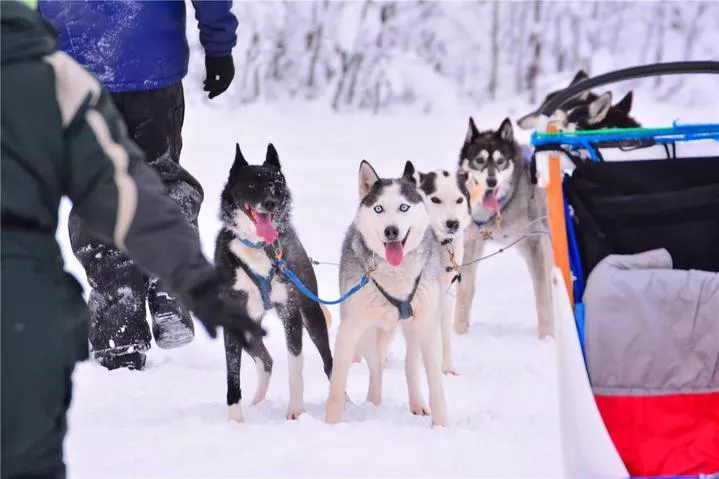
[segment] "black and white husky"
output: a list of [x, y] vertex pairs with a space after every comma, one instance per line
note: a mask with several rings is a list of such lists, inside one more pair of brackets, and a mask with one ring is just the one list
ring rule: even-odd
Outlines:
[[[367, 400], [374, 404], [381, 404], [383, 371], [378, 336], [379, 331], [391, 331], [399, 325], [403, 330], [406, 343], [406, 373], [410, 410], [415, 415], [432, 415], [432, 425], [447, 425], [446, 404], [443, 390], [440, 351], [440, 314], [443, 300], [441, 251], [430, 227], [430, 217], [412, 176], [414, 169], [411, 163], [407, 163], [402, 179], [380, 178], [370, 164], [363, 160], [359, 172], [359, 191], [360, 203], [354, 221], [347, 231], [343, 245], [340, 264], [340, 290], [344, 294], [360, 282], [363, 275], [369, 274], [369, 282], [340, 306], [341, 316], [334, 353], [334, 363], [325, 421], [333, 424], [341, 421], [346, 398], [345, 392], [349, 371], [355, 350], [363, 356], [369, 368], [369, 386]], [[429, 408], [425, 403], [421, 393], [420, 374], [420, 357], [425, 367], [429, 391]]]
[[[469, 173], [473, 186], [470, 192], [470, 197], [473, 225], [467, 228], [464, 235], [464, 260], [472, 261], [482, 256], [488, 234], [505, 247], [523, 236], [527, 236], [515, 246], [527, 264], [532, 280], [536, 303], [539, 336], [544, 337], [553, 333], [553, 327], [550, 282], [551, 260], [551, 244], [548, 232], [547, 207], [544, 190], [531, 183], [529, 164], [514, 136], [510, 118], [505, 119], [497, 130], [479, 131], [470, 116], [468, 130], [460, 154], [459, 171]], [[468, 332], [472, 301], [474, 296], [477, 262], [463, 268], [454, 327], [458, 335]]]
[[[221, 196], [221, 214], [222, 228], [216, 241], [215, 265], [229, 287], [229, 293], [241, 298], [249, 315], [258, 321], [262, 320], [268, 310], [275, 309], [284, 326], [288, 350], [290, 395], [287, 419], [296, 419], [303, 411], [303, 373], [302, 338], [304, 325], [322, 358], [326, 375], [331, 376], [332, 359], [328, 336], [326, 310], [299, 292], [278, 269], [275, 256], [279, 250], [287, 265], [313, 293], [317, 295], [317, 281], [310, 261], [291, 223], [291, 196], [282, 171], [277, 152], [272, 143], [268, 145], [265, 162], [261, 165], [249, 165], [238, 146], [228, 180]], [[230, 332], [224, 331], [227, 373], [227, 394], [228, 414], [230, 419], [242, 421], [240, 374], [242, 349], [240, 339]], [[257, 391], [251, 404], [256, 404], [266, 397], [273, 361], [262, 340], [258, 339], [246, 348], [257, 367], [259, 377]]]
[[[559, 130], [568, 131], [608, 128], [621, 128], [640, 127], [639, 123], [629, 115], [633, 100], [633, 92], [629, 91], [620, 101], [612, 106], [612, 94], [610, 90], [598, 95], [591, 91], [584, 91], [569, 101], [553, 113], [550, 122], [555, 122]], [[526, 130], [536, 128], [539, 117], [539, 113], [546, 104], [560, 92], [554, 91], [548, 94], [537, 109], [521, 117], [517, 122], [519, 127]], [[568, 86], [572, 85], [588, 78], [587, 74], [581, 69], [572, 80]]]
[[442, 254], [444, 299], [441, 316], [442, 358], [442, 370], [444, 374], [456, 375], [451, 350], [451, 330], [456, 311], [456, 300], [462, 276], [460, 268], [464, 258], [464, 233], [471, 220], [471, 212], [469, 194], [467, 187], [469, 176], [468, 172], [451, 172], [444, 170], [436, 170], [428, 173], [417, 172], [415, 177], [429, 214], [431, 228], [441, 247]]

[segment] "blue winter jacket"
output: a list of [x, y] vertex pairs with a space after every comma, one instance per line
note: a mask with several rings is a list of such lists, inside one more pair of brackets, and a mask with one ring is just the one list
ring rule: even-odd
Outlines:
[[[97, 76], [106, 88], [113, 93], [154, 89], [164, 87], [182, 80], [187, 72], [189, 52], [185, 29], [186, 24], [185, 1], [136, 1], [40, 0], [38, 4], [40, 12], [59, 32], [60, 48]], [[236, 32], [238, 22], [231, 10], [232, 1], [208, 1], [192, 0], [200, 32], [200, 40], [207, 56], [229, 56], [237, 41]]]

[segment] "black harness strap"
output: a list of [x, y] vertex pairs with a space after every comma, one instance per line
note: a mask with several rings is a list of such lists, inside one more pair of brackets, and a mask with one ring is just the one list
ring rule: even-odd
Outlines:
[[372, 280], [378, 290], [387, 300], [391, 304], [397, 308], [399, 312], [399, 320], [407, 319], [413, 316], [413, 310], [411, 304], [417, 290], [422, 274], [421, 272], [415, 280], [413, 288], [406, 300], [402, 301], [398, 300], [390, 295], [372, 278]]

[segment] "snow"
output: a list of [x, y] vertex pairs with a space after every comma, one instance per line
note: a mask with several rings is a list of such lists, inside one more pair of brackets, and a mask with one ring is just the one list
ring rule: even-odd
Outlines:
[[[265, 341], [276, 362], [266, 401], [251, 408], [249, 404], [257, 384], [256, 368], [246, 354], [242, 371], [244, 424], [228, 422], [225, 401], [225, 369], [222, 339], [212, 341], [197, 322], [195, 341], [180, 349], [164, 351], [153, 345], [144, 371], [106, 370], [90, 360], [77, 366], [65, 453], [70, 478], [251, 477], [285, 476], [320, 477], [356, 476], [489, 477], [561, 477], [555, 341], [537, 339], [532, 286], [522, 259], [511, 249], [480, 264], [470, 333], [452, 338], [458, 377], [444, 377], [449, 417], [448, 428], [430, 429], [430, 418], [412, 416], [408, 409], [401, 334], [396, 336], [390, 350], [389, 368], [384, 375], [384, 403], [376, 407], [365, 402], [368, 376], [365, 364], [353, 365], [347, 390], [354, 404], [348, 405], [342, 425], [328, 426], [323, 421], [328, 386], [317, 351], [305, 335], [304, 395], [306, 413], [297, 421], [285, 420], [289, 395], [288, 362], [282, 326], [273, 314], [265, 320], [270, 333]], [[206, 195], [198, 224], [206, 253], [211, 259], [218, 227], [219, 196], [233, 159], [235, 141], [239, 141], [249, 162], [263, 162], [267, 142], [274, 142], [294, 199], [294, 223], [309, 255], [320, 261], [338, 262], [341, 242], [358, 203], [357, 174], [360, 161], [367, 158], [382, 176], [399, 176], [407, 159], [419, 169], [453, 168], [466, 131], [468, 114], [473, 113], [480, 128], [496, 128], [506, 115], [515, 118], [531, 108], [518, 102], [492, 105], [479, 112], [455, 111], [423, 116], [402, 113], [380, 116], [366, 114], [334, 115], [317, 105], [288, 103], [230, 108], [222, 96], [208, 105], [189, 92], [181, 161], [202, 183]], [[717, 109], [683, 112], [669, 105], [649, 108], [639, 94], [635, 99], [636, 115], [650, 126], [666, 125], [678, 116], [685, 122], [718, 121]], [[316, 266], [321, 297], [338, 298], [338, 269], [331, 265]], [[88, 292], [84, 272], [70, 252], [65, 221], [58, 231], [68, 269], [80, 279]], [[331, 305], [333, 320], [330, 336], [333, 344], [339, 322], [339, 308]], [[65, 202], [61, 211], [63, 219], [69, 210]], [[515, 129], [525, 141], [529, 134]]]

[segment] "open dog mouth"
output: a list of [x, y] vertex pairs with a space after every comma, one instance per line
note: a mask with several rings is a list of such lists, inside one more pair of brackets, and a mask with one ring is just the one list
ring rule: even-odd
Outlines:
[[278, 234], [272, 223], [273, 217], [273, 213], [261, 213], [256, 210], [249, 204], [245, 204], [245, 211], [255, 225], [256, 229], [256, 234], [268, 244], [272, 243], [277, 239]]
[[488, 188], [485, 192], [482, 199], [482, 204], [483, 208], [492, 212], [495, 212], [499, 210], [499, 203], [497, 193], [497, 188]]
[[392, 266], [398, 266], [402, 263], [404, 255], [404, 247], [411, 231], [411, 227], [407, 232], [404, 238], [400, 241], [393, 241], [384, 243], [385, 249], [385, 258], [388, 263]]

